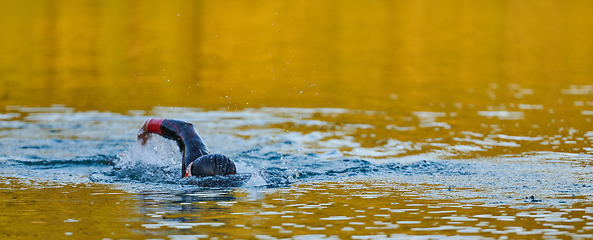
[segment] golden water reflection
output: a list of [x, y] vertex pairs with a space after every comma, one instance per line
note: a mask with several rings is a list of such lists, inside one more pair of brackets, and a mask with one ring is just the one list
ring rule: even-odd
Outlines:
[[[515, 205], [491, 204], [458, 198], [455, 193], [456, 189], [433, 185], [406, 185], [384, 180], [351, 180], [335, 182], [297, 184], [291, 187], [274, 189], [249, 188], [229, 189], [199, 189], [178, 194], [152, 192], [130, 194], [95, 186], [58, 185], [50, 186], [42, 182], [25, 183], [21, 180], [2, 178], [1, 227], [3, 236], [19, 239], [41, 236], [55, 238], [89, 236], [114, 239], [127, 238], [157, 238], [176, 239], [186, 237], [212, 239], [229, 237], [269, 239], [284, 238], [305, 238], [364, 239], [377, 238], [406, 239], [413, 235], [423, 239], [449, 237], [475, 239], [508, 237], [513, 238], [593, 238], [593, 205], [587, 203], [548, 205], [545, 199], [538, 199], [531, 196], [517, 196]], [[425, 195], [425, 191], [440, 191], [451, 197], [430, 198]]]
[[62, 239], [68, 237], [79, 239], [86, 239], [99, 237], [120, 239], [138, 236], [138, 233], [129, 230], [134, 225], [140, 226], [135, 221], [140, 216], [137, 212], [137, 202], [131, 194], [114, 190], [104, 185], [59, 183], [15, 178], [0, 177], [0, 238], [7, 239], [31, 239], [35, 238], [54, 239]]
[[[13, 239], [25, 239], [42, 236], [56, 238], [90, 236], [113, 239], [130, 238], [160, 238], [175, 239], [184, 237], [207, 238], [257, 238], [261, 239], [292, 238], [307, 238], [364, 239], [377, 238], [406, 239], [413, 235], [422, 238], [502, 238], [593, 238], [593, 206], [587, 201], [574, 204], [562, 203], [552, 206], [544, 199], [528, 196], [516, 196], [513, 204], [492, 204], [464, 198], [454, 188], [435, 185], [408, 185], [385, 180], [350, 180], [339, 182], [304, 183], [285, 188], [196, 189], [177, 194], [158, 192], [131, 194], [96, 185], [37, 182], [22, 179], [2, 178], [1, 220], [0, 227], [3, 236]], [[427, 196], [430, 191], [442, 192], [437, 198]]]
[[[10, 119], [15, 107], [47, 107], [58, 104], [80, 111], [95, 110], [134, 114], [161, 106], [235, 110], [255, 107], [335, 108], [365, 111], [370, 113], [334, 119], [336, 125], [352, 123], [373, 125], [376, 130], [362, 130], [356, 137], [365, 146], [373, 147], [395, 136], [402, 141], [428, 141], [457, 145], [487, 145], [487, 156], [538, 151], [585, 153], [591, 148], [593, 105], [593, 87], [590, 80], [593, 76], [592, 21], [587, 10], [593, 7], [590, 1], [541, 1], [534, 3], [519, 1], [442, 1], [427, 3], [423, 1], [392, 2], [388, 1], [325, 1], [293, 3], [289, 2], [252, 2], [181, 1], [173, 3], [121, 1], [117, 2], [31, 1], [13, 2], [0, 11], [0, 34], [8, 37], [0, 38], [0, 119]], [[374, 139], [359, 136], [378, 136]]]
[[557, 103], [562, 96], [559, 90], [589, 84], [593, 74], [592, 21], [587, 10], [593, 7], [589, 1], [540, 1], [536, 3], [524, 1], [440, 1], [436, 2], [412, 1], [401, 2], [383, 1], [252, 2], [182, 1], [172, 3], [123, 1], [113, 2], [42, 1], [31, 0], [10, 3], [0, 11], [0, 33], [5, 37], [0, 40], [1, 108], [10, 105], [43, 106], [62, 103], [82, 110], [109, 110], [123, 112], [133, 109], [149, 109], [154, 106], [221, 107], [236, 108], [269, 106], [278, 107], [334, 107], [371, 110], [386, 110], [402, 113], [416, 109], [430, 109], [429, 103], [451, 107], [454, 103], [472, 104], [480, 109], [511, 104], [542, 104], [557, 111], [574, 113], [570, 102]]
[[[162, 215], [162, 218], [142, 225], [146, 230], [170, 232], [174, 229], [185, 229], [181, 232], [186, 235], [201, 234], [205, 237], [230, 236], [234, 238], [248, 238], [254, 235], [262, 239], [271, 239], [292, 237], [296, 239], [307, 236], [316, 239], [322, 238], [357, 239], [383, 238], [404, 239], [414, 235], [442, 238], [449, 236], [476, 238], [499, 238], [503, 236], [511, 238], [539, 238], [543, 237], [566, 238], [593, 238], [593, 209], [590, 204], [564, 205], [549, 207], [540, 200], [533, 197], [518, 198], [515, 206], [468, 202], [453, 196], [451, 200], [427, 198], [422, 192], [429, 190], [436, 190], [445, 192], [456, 191], [446, 187], [421, 185], [413, 186], [378, 180], [380, 181], [354, 181], [299, 184], [293, 187], [278, 189], [239, 190], [235, 200], [209, 201], [197, 194], [187, 194], [194, 197], [172, 204], [183, 206], [182, 211], [172, 211]], [[170, 207], [171, 202], [154, 202], [161, 209]], [[179, 219], [195, 219], [188, 222]]]
[[[308, 118], [328, 123], [320, 127], [285, 123], [262, 126], [285, 131], [328, 134], [320, 144], [346, 139], [354, 144], [334, 148], [354, 156], [376, 159], [445, 152], [438, 158], [468, 158], [537, 152], [592, 153], [593, 128], [590, 120], [593, 115], [593, 18], [589, 17], [593, 1], [328, 1], [301, 2], [181, 1], [174, 2], [142, 1], [87, 2], [30, 0], [6, 2], [0, 10], [0, 107], [1, 121], [61, 121], [53, 113], [87, 113], [168, 116], [160, 107], [175, 107], [187, 112], [218, 109], [237, 111], [266, 111], [265, 107], [290, 107], [297, 109], [335, 108], [344, 113], [326, 114], [320, 110]], [[167, 237], [190, 234], [200, 237], [247, 237], [257, 234], [262, 238], [310, 235], [367, 238], [380, 235], [405, 239], [403, 234], [525, 238], [558, 237], [591, 238], [591, 204], [545, 206], [533, 198], [523, 204], [490, 206], [460, 199], [435, 200], [418, 193], [424, 188], [449, 193], [447, 188], [360, 181], [337, 183], [303, 184], [284, 189], [243, 189], [205, 193], [224, 197], [223, 201], [188, 192], [179, 203], [161, 199], [159, 194], [108, 194], [121, 192], [98, 186], [57, 186], [41, 184], [36, 189], [2, 177], [0, 233], [23, 239], [41, 235], [51, 237], [88, 235], [108, 238]], [[568, 160], [583, 168], [591, 166], [589, 155], [569, 155]], [[403, 146], [404, 152], [380, 156], [383, 151]], [[11, 137], [12, 126], [2, 128], [2, 137]], [[64, 138], [52, 131], [48, 138]], [[325, 146], [307, 146], [317, 151]]]

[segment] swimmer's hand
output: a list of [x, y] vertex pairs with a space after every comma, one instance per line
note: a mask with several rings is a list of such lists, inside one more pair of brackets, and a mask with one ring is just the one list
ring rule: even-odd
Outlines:
[[150, 134], [148, 130], [148, 121], [145, 121], [138, 131], [138, 135], [137, 139], [142, 142], [140, 143], [143, 145], [145, 145], [147, 141], [150, 137]]

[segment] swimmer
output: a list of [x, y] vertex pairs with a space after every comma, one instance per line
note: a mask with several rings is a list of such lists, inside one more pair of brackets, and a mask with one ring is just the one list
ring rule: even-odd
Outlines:
[[138, 135], [138, 139], [144, 146], [152, 133], [157, 134], [169, 139], [176, 141], [179, 147], [183, 157], [182, 164], [182, 178], [193, 176], [200, 177], [220, 175], [236, 174], [236, 167], [232, 160], [225, 156], [220, 154], [210, 154], [208, 148], [191, 123], [169, 119], [150, 119], [143, 124], [139, 130]]

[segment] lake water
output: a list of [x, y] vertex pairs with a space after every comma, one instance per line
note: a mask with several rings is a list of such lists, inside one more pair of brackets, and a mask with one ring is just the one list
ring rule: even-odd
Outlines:
[[[593, 3], [582, 1], [465, 1], [410, 1], [218, 2], [214, 1], [136, 2], [19, 1], [6, 4], [0, 11], [0, 87], [0, 238], [201, 239], [326, 239], [422, 239], [593, 238], [593, 125], [593, 19], [589, 16]], [[213, 153], [229, 155], [237, 164], [237, 176], [179, 179], [181, 155], [175, 142], [159, 137], [151, 138], [145, 147], [135, 141], [139, 125], [153, 117], [179, 119], [192, 122]]]

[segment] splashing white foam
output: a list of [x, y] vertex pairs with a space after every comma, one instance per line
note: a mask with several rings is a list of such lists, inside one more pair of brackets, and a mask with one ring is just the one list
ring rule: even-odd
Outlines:
[[260, 175], [258, 174], [254, 174], [245, 184], [244, 186], [248, 188], [264, 186], [268, 184], [264, 178]]
[[146, 180], [164, 182], [177, 182], [181, 177], [181, 165], [182, 157], [178, 147], [174, 142], [159, 136], [154, 136], [147, 141], [146, 145], [142, 146], [138, 141], [132, 145], [130, 149], [121, 155], [115, 165], [117, 175], [124, 178], [129, 178], [139, 180]]

